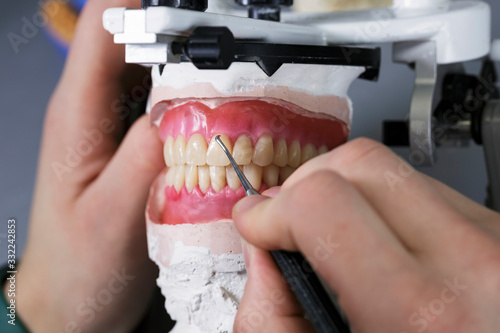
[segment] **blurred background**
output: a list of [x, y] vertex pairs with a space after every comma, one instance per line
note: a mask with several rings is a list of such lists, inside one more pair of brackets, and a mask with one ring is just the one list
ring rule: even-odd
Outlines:
[[[41, 0], [25, 0], [21, 1], [0, 1], [0, 93], [3, 118], [0, 123], [0, 264], [7, 261], [7, 219], [14, 217], [17, 221], [17, 257], [21, 256], [26, 240], [31, 202], [45, 108], [61, 73], [64, 63], [65, 45], [72, 35], [72, 27], [77, 17], [71, 10], [63, 17], [42, 28], [32, 24], [33, 29], [24, 30], [27, 22], [36, 22]], [[380, 78], [377, 83], [360, 80], [355, 81], [350, 90], [350, 95], [353, 101], [354, 113], [351, 138], [363, 136], [380, 141], [382, 136], [382, 121], [390, 119], [405, 119], [408, 114], [413, 85], [413, 72], [406, 66], [392, 63], [392, 51], [390, 45], [382, 45], [383, 62]], [[418, 168], [423, 172], [438, 179], [478, 202], [483, 203], [485, 199], [487, 180], [482, 148], [473, 143], [467, 148], [442, 148], [437, 151], [439, 160], [436, 166], [427, 168]], [[492, 8], [493, 18], [500, 13], [500, 2], [496, 0], [485, 0]], [[500, 21], [493, 19], [492, 38], [500, 38]], [[479, 73], [480, 63], [476, 61], [467, 64], [468, 72]], [[406, 158], [409, 152], [407, 148], [397, 148], [396, 153]], [[71, 1], [74, 8], [79, 9], [84, 1]], [[14, 35], [21, 36], [18, 40]]]

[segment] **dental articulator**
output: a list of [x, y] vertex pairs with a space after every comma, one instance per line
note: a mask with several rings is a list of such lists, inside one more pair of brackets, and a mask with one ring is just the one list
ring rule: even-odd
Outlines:
[[[376, 45], [383, 43], [393, 43], [392, 61], [409, 65], [416, 73], [408, 121], [384, 121], [384, 143], [390, 146], [410, 146], [410, 161], [419, 166], [429, 166], [436, 163], [436, 147], [441, 146], [464, 146], [473, 140], [478, 144], [483, 145], [489, 182], [486, 206], [500, 212], [500, 101], [495, 63], [500, 61], [500, 40], [492, 41], [490, 36], [491, 16], [489, 5], [481, 1], [419, 0], [394, 0], [390, 7], [342, 12], [298, 13], [291, 10], [294, 0], [237, 0], [233, 1], [197, 0], [142, 0], [142, 9], [112, 8], [105, 11], [103, 21], [105, 29], [114, 35], [114, 43], [125, 45], [127, 62], [151, 66], [161, 75], [172, 64], [192, 63], [200, 72], [230, 71], [237, 64], [256, 64], [269, 81], [280, 80], [283, 71], [293, 71], [296, 66], [307, 65], [337, 66], [341, 68], [359, 68], [359, 78], [376, 82], [380, 71], [381, 51]], [[348, 332], [348, 327], [330, 300], [326, 300], [317, 280], [310, 284], [313, 288], [306, 291], [307, 278], [291, 286], [319, 332]], [[279, 252], [272, 255], [285, 276], [287, 271], [299, 274], [301, 269], [297, 267], [306, 262], [301, 256], [293, 263], [293, 254]], [[478, 59], [482, 60], [482, 68], [478, 75], [465, 74], [463, 63]], [[236, 163], [231, 162], [248, 195], [260, 194], [248, 182]], [[231, 161], [231, 152], [225, 148], [226, 155]], [[219, 137], [217, 142], [225, 149]]]

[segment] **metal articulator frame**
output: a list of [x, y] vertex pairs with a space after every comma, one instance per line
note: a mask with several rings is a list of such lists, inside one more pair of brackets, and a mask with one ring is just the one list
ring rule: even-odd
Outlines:
[[432, 133], [432, 116], [436, 101], [435, 95], [438, 72], [436, 43], [433, 41], [424, 41], [420, 42], [403, 42], [394, 44], [394, 61], [413, 64], [415, 69], [415, 84], [411, 103], [409, 124], [410, 130], [410, 145], [411, 149], [410, 158], [411, 163], [415, 165], [422, 166], [433, 165], [436, 160], [435, 146]]
[[500, 212], [500, 100], [492, 100], [487, 103], [483, 112], [482, 125], [482, 135], [485, 158], [489, 181], [489, 197], [487, 201], [487, 206], [495, 210]]

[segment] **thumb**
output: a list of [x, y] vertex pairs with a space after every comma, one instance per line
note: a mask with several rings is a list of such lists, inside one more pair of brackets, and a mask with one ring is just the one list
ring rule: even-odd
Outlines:
[[310, 322], [304, 318], [304, 313], [300, 305], [276, 266], [269, 252], [257, 248], [249, 244], [242, 240], [248, 274], [248, 278], [235, 321], [234, 328], [235, 333], [266, 332], [288, 332], [293, 333], [314, 331], [313, 327]]
[[123, 221], [144, 221], [145, 207], [150, 186], [155, 178], [165, 166], [162, 151], [162, 143], [155, 127], [150, 126], [148, 117], [146, 115], [138, 119], [129, 131], [120, 147], [111, 160], [98, 177], [82, 196], [81, 200], [92, 200], [98, 198], [105, 202], [109, 212], [120, 212], [120, 218], [118, 223], [122, 223], [119, 228], [124, 228]]

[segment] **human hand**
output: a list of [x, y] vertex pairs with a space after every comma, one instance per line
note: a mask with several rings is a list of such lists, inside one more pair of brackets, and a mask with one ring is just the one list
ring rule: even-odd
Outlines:
[[[45, 121], [27, 245], [18, 270], [17, 310], [21, 318], [31, 332], [124, 332], [132, 330], [144, 314], [153, 290], [157, 269], [148, 259], [144, 216], [145, 206], [150, 184], [164, 166], [161, 141], [145, 116], [139, 119], [121, 142], [126, 128], [126, 118], [129, 106], [147, 98], [148, 81], [146, 69], [124, 64], [124, 47], [113, 44], [112, 36], [102, 28], [102, 12], [109, 7], [135, 7], [138, 2], [121, 0], [105, 1], [93, 0], [88, 2], [81, 16], [64, 72], [49, 104]], [[123, 99], [123, 93], [135, 92], [136, 99]]]
[[281, 189], [271, 189], [270, 198], [255, 196], [242, 199], [233, 210], [234, 221], [240, 233], [248, 242], [246, 260], [249, 264], [249, 278], [235, 324], [235, 332], [303, 332], [312, 330], [311, 324], [305, 320], [299, 306], [284, 282], [266, 250], [282, 249], [302, 252], [316, 270], [338, 295], [340, 305], [347, 316], [354, 332], [499, 332], [500, 326], [500, 215], [468, 199], [442, 184], [418, 172], [382, 145], [367, 139], [358, 139], [337, 148], [331, 152], [313, 159], [300, 168], [284, 183]]

